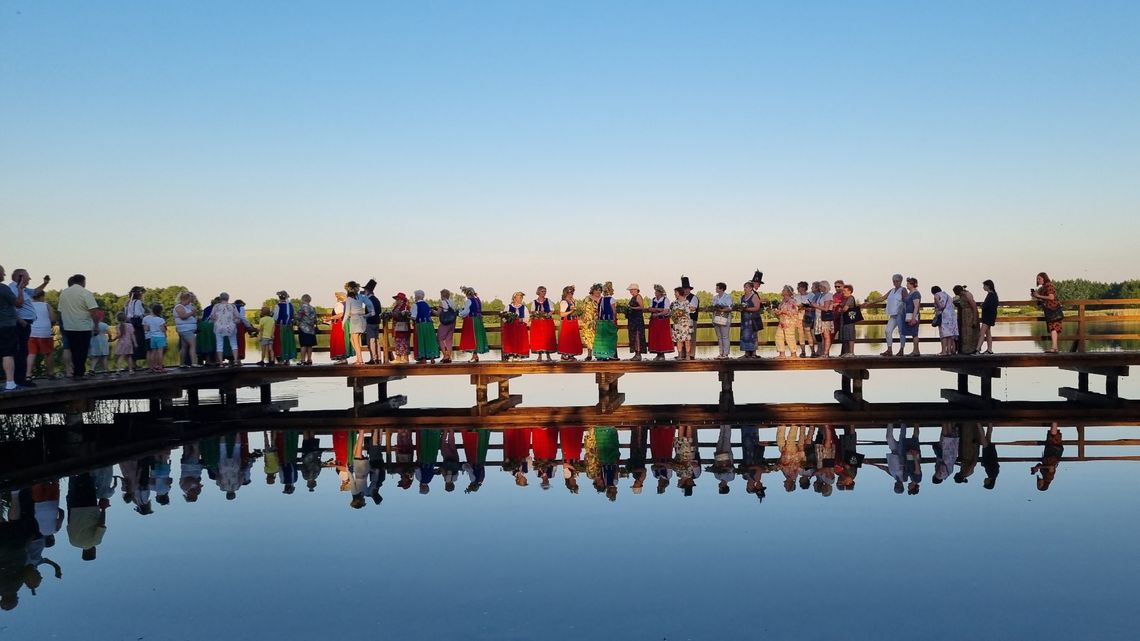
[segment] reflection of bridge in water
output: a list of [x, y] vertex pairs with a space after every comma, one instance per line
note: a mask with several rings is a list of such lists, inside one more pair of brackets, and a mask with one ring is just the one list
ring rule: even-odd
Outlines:
[[[396, 441], [402, 432], [419, 443], [422, 434], [458, 433], [460, 443], [468, 433], [488, 433], [481, 464], [496, 468], [518, 463], [519, 455], [509, 453], [508, 434], [528, 433], [525, 439], [529, 449], [532, 434], [551, 427], [481, 427], [478, 419], [461, 428], [357, 428], [341, 426], [299, 430], [292, 428], [289, 420], [260, 419], [257, 430], [248, 429], [249, 422], [208, 423], [158, 421], [111, 424], [78, 424], [45, 426], [24, 432], [21, 437], [0, 442], [0, 459], [9, 462], [0, 473], [0, 489], [11, 489], [176, 448], [197, 441], [237, 433], [248, 434], [247, 442], [254, 441], [258, 432], [324, 439], [337, 434], [379, 439], [384, 445], [384, 463], [390, 466], [398, 464]], [[897, 435], [900, 425], [846, 423], [819, 425], [730, 425], [731, 438], [717, 440], [722, 428], [692, 426], [697, 461], [712, 463], [715, 451], [726, 446], [737, 452], [747, 449], [742, 432], [753, 428], [765, 472], [777, 472], [781, 453], [778, 433], [786, 429], [810, 430], [819, 443], [829, 427], [836, 436], [851, 433], [855, 449], [869, 451], [860, 464], [884, 467], [889, 461], [883, 454], [889, 443], [884, 437], [888, 430]], [[903, 423], [912, 433], [919, 427], [920, 464], [936, 463], [940, 438], [947, 429], [958, 435], [975, 429], [973, 442], [980, 444], [983, 432], [995, 433], [993, 443], [1003, 452], [995, 461], [1012, 463], [1039, 462], [1048, 426], [1020, 423], [946, 421], [942, 417]], [[1068, 448], [1057, 462], [1140, 461], [1140, 454], [1128, 453], [1140, 445], [1140, 426], [1122, 423], [1114, 425], [1067, 425], [1062, 428], [1067, 435], [1057, 443]], [[607, 427], [620, 435], [615, 445], [619, 454], [616, 463], [623, 467], [654, 462], [644, 451], [649, 440], [663, 431], [673, 434], [682, 426], [658, 427], [643, 426]], [[562, 442], [554, 452], [542, 455], [558, 465], [567, 454]], [[341, 458], [325, 443], [322, 453]], [[539, 455], [536, 436], [534, 450], [527, 453], [532, 459]], [[561, 426], [582, 431], [588, 431], [582, 426]], [[569, 451], [581, 451], [581, 442]], [[1112, 435], [1097, 434], [1112, 430]]]
[[[444, 426], [463, 424], [477, 417], [486, 426], [528, 425], [542, 422], [635, 425], [666, 423], [881, 423], [894, 420], [916, 421], [933, 416], [948, 420], [988, 420], [1029, 424], [1054, 421], [1079, 423], [1128, 422], [1140, 412], [1140, 402], [1119, 397], [1119, 381], [1140, 359], [1140, 352], [999, 354], [979, 356], [896, 358], [860, 356], [850, 358], [664, 361], [457, 363], [442, 365], [390, 364], [369, 366], [335, 365], [307, 367], [199, 369], [45, 385], [0, 396], [0, 414], [46, 412], [75, 414], [90, 410], [99, 399], [135, 399], [149, 401], [150, 413], [143, 415], [125, 414], [120, 420], [184, 419], [200, 421], [254, 420], [253, 427], [321, 428], [330, 424], [361, 427]], [[780, 377], [807, 371], [836, 373], [840, 379], [834, 403], [780, 403], [777, 397], [766, 403], [736, 404], [734, 390], [737, 372], [763, 372]], [[627, 405], [618, 383], [625, 375], [716, 374], [721, 386], [716, 404]], [[945, 402], [875, 403], [863, 395], [872, 372], [883, 370], [927, 370], [952, 374], [955, 385], [939, 390]], [[533, 407], [522, 405], [522, 396], [511, 393], [510, 382], [522, 376], [550, 376], [566, 374], [593, 375], [598, 388], [598, 403], [579, 407]], [[992, 384], [1008, 368], [1048, 368], [1074, 372], [1077, 385], [1060, 387], [1058, 401], [999, 401], [993, 397]], [[408, 377], [461, 377], [475, 389], [475, 403], [471, 407], [405, 409], [407, 399], [389, 388]], [[353, 392], [350, 409], [293, 411], [295, 403], [273, 401], [272, 386], [276, 383], [315, 378], [341, 378]], [[238, 403], [238, 389], [259, 388], [260, 402]], [[1093, 391], [1090, 380], [1103, 380], [1103, 391]], [[219, 404], [204, 402], [212, 392], [217, 394]]]

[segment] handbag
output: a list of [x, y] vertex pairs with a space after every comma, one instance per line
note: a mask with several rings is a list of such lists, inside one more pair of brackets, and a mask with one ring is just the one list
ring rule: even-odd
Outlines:
[[714, 315], [712, 319], [713, 324], [719, 326], [725, 326], [729, 325], [730, 321], [729, 316]]
[[454, 308], [448, 307], [447, 309], [441, 310], [439, 317], [440, 319], [440, 323], [444, 325], [451, 325], [455, 324], [458, 314]]
[[1061, 321], [1065, 316], [1061, 307], [1058, 307], [1053, 309], [1045, 308], [1044, 313], [1044, 320], [1049, 323]]
[[863, 320], [863, 316], [860, 308], [856, 307], [849, 310], [845, 313], [845, 322], [851, 324], [857, 323]]
[[942, 312], [938, 310], [935, 314], [931, 322], [931, 327], [940, 327], [942, 323]]
[[911, 312], [905, 315], [905, 321], [906, 323], [910, 323], [914, 318], [914, 314], [915, 313]]
[[829, 322], [834, 320], [834, 314], [832, 310], [823, 310], [820, 317], [823, 322]]

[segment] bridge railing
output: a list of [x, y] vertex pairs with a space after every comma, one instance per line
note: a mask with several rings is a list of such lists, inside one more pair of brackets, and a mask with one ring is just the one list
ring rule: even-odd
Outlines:
[[[1140, 349], [1140, 331], [1099, 333], [1090, 332], [1092, 325], [1110, 323], [1140, 323], [1140, 299], [1082, 299], [1062, 301], [1064, 330], [1059, 340], [1071, 345], [1071, 351], [1085, 351], [1089, 341], [1137, 341]], [[1043, 312], [1037, 309], [1036, 301], [1027, 300], [1001, 301], [993, 338], [995, 342], [1030, 342], [1049, 341], [1050, 337], [1044, 327]], [[882, 344], [885, 338], [882, 332], [888, 321], [885, 312], [885, 304], [863, 305], [865, 320], [858, 323], [857, 344]], [[934, 315], [934, 303], [923, 303], [920, 318], [920, 342], [935, 343], [940, 341], [936, 330], [930, 324]], [[717, 346], [711, 312], [701, 311], [698, 318], [697, 346]], [[489, 345], [492, 349], [500, 349], [501, 319], [495, 312], [488, 312], [483, 316]], [[775, 315], [766, 309], [762, 315], [766, 324], [758, 340], [760, 346], [774, 346]], [[1032, 323], [1031, 332], [1007, 334], [997, 329], [1004, 325]], [[618, 318], [618, 347], [628, 347], [627, 325], [624, 318]], [[734, 344], [739, 338], [740, 312], [733, 312], [730, 336]], [[318, 335], [328, 335], [329, 325], [318, 325]], [[328, 351], [327, 344], [322, 339], [315, 351]], [[463, 321], [459, 319], [454, 340], [458, 346], [460, 328]], [[385, 324], [385, 332], [393, 332], [392, 320]]]

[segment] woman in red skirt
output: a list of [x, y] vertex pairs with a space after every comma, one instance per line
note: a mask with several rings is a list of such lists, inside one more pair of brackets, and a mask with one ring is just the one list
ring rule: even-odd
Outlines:
[[532, 429], [532, 442], [534, 458], [534, 463], [533, 467], [543, 489], [549, 489], [555, 463], [557, 462], [559, 429], [554, 427], [542, 427]]
[[503, 430], [503, 470], [513, 474], [516, 484], [520, 486], [527, 486], [528, 460], [530, 456], [532, 428], [508, 428]]
[[558, 350], [563, 361], [572, 361], [584, 351], [578, 323], [574, 297], [575, 287], [571, 285], [564, 287], [562, 298], [559, 304], [559, 314], [561, 321], [558, 342]]
[[518, 291], [513, 294], [511, 302], [508, 306], [507, 312], [516, 316], [514, 320], [504, 320], [501, 326], [502, 354], [503, 360], [514, 358], [528, 358], [530, 353], [530, 340], [528, 328], [529, 317], [527, 308], [524, 302], [524, 292]]
[[649, 347], [648, 351], [656, 353], [655, 360], [665, 360], [664, 354], [674, 352], [669, 316], [669, 306], [664, 287], [657, 283], [654, 287], [654, 297], [651, 302], [650, 309], [649, 338]]
[[332, 315], [323, 320], [330, 325], [330, 333], [329, 348], [330, 358], [335, 361], [346, 359], [346, 347], [344, 327], [343, 323], [345, 310], [345, 293], [337, 291], [335, 295], [336, 302], [334, 306]]
[[544, 353], [548, 362], [551, 361], [551, 355], [557, 351], [557, 345], [552, 303], [546, 296], [547, 288], [541, 285], [536, 291], [536, 298], [533, 303], [530, 326], [530, 350], [538, 355], [538, 361], [541, 362]]

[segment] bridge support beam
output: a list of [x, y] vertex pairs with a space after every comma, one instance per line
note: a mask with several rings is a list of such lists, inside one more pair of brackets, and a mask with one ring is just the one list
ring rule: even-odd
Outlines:
[[869, 369], [844, 369], [836, 368], [836, 372], [841, 374], [841, 388], [834, 393], [834, 399], [847, 409], [856, 410], [866, 409], [867, 404], [863, 397], [863, 381], [869, 379]]
[[[1001, 369], [994, 367], [971, 367], [948, 367], [940, 368], [944, 371], [957, 374], [957, 389], [942, 388], [941, 397], [954, 404], [979, 408], [992, 408], [999, 402], [993, 399], [992, 390], [992, 379], [1001, 377]], [[979, 394], [972, 394], [969, 389], [969, 380], [971, 376], [980, 378], [980, 389]]]
[[[1064, 387], [1059, 388], [1059, 395], [1070, 401], [1106, 407], [1122, 406], [1124, 400], [1119, 395], [1119, 377], [1129, 375], [1129, 366], [1108, 366], [1104, 367], [1062, 367], [1061, 369], [1078, 372], [1078, 388]], [[1105, 393], [1092, 392], [1089, 385], [1090, 375], [1105, 376]]]

